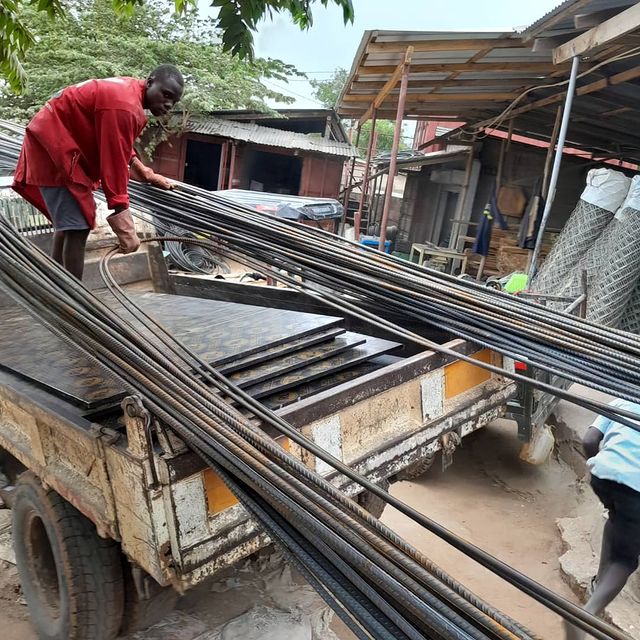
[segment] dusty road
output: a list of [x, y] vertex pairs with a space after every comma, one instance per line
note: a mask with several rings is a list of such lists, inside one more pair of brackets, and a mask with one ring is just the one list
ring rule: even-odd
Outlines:
[[[539, 468], [530, 466], [518, 460], [519, 445], [513, 424], [504, 422], [493, 426], [465, 440], [464, 447], [457, 452], [454, 465], [442, 474], [439, 461], [420, 481], [393, 485], [393, 493], [449, 528], [566, 597], [574, 598], [560, 575], [558, 559], [562, 549], [555, 518], [572, 515], [576, 505], [575, 476], [568, 467], [554, 459]], [[182, 600], [177, 616], [152, 634], [138, 635], [152, 640], [213, 640], [219, 638], [220, 623], [241, 614], [252, 606], [283, 607], [282, 598], [290, 597], [292, 590], [273, 571], [268, 579], [258, 579], [246, 568], [226, 580], [191, 593]], [[383, 520], [442, 567], [477, 593], [545, 638], [560, 638], [560, 623], [558, 618], [388, 507], [383, 516]], [[26, 607], [20, 603], [20, 592], [13, 567], [0, 568], [0, 623], [4, 640], [36, 640], [29, 625]], [[303, 605], [313, 609], [319, 605], [309, 593], [303, 593]], [[331, 628], [344, 640], [351, 636], [335, 620]], [[287, 631], [286, 640], [297, 640], [295, 634]]]

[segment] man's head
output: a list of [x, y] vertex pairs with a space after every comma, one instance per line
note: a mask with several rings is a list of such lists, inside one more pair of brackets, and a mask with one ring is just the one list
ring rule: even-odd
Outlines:
[[184, 80], [182, 75], [178, 69], [174, 66], [169, 64], [163, 64], [153, 70], [146, 81], [145, 88], [144, 107], [150, 110], [154, 116], [161, 116], [166, 115], [181, 98], [184, 90]]

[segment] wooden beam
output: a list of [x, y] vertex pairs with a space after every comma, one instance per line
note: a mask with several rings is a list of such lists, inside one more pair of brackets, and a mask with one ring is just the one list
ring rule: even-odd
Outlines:
[[553, 53], [554, 63], [559, 64], [567, 61], [576, 56], [580, 56], [592, 50], [612, 42], [619, 38], [640, 28], [640, 3], [636, 3], [624, 11], [564, 44], [556, 48]]
[[[373, 112], [380, 107], [390, 93], [396, 86], [410, 65], [414, 48], [410, 46], [406, 48], [403, 61], [398, 65], [388, 81], [384, 85], [373, 101], [370, 107], [360, 119], [360, 126], [370, 119]], [[350, 95], [344, 97], [343, 101], [349, 101]]]
[[[602, 79], [577, 88], [576, 95], [581, 96], [600, 91], [609, 86], [615, 86], [634, 79], [640, 77], [640, 66], [638, 66], [607, 78]], [[533, 102], [510, 112], [509, 118], [541, 108], [562, 101], [567, 91], [564, 91]], [[475, 126], [483, 126], [488, 123], [483, 122]]]
[[[514, 99], [518, 96], [517, 92], [500, 93], [488, 92], [476, 93], [453, 93], [449, 94], [445, 93], [412, 93], [407, 94], [407, 98], [410, 104], [426, 102], [449, 102], [453, 103], [475, 101], [509, 101]], [[359, 102], [367, 101], [368, 96], [353, 94], [347, 94], [342, 101], [344, 103]], [[397, 96], [393, 94], [387, 94], [381, 102], [376, 102], [375, 107], [379, 107], [383, 104], [390, 102], [389, 98], [395, 98], [397, 101]]]
[[[425, 73], [439, 73], [462, 72], [486, 72], [505, 71], [538, 74], [552, 73], [562, 69], [550, 63], [511, 63], [507, 62], [493, 63], [481, 63], [457, 62], [455, 63], [420, 64], [413, 64], [410, 70], [410, 74]], [[356, 77], [363, 75], [385, 75], [393, 73], [396, 69], [396, 65], [368, 65], [357, 68]], [[570, 65], [564, 65], [568, 70]]]
[[[446, 120], [454, 122], [460, 122], [470, 118], [475, 119], [484, 118], [488, 116], [490, 112], [489, 110], [479, 111], [469, 113], [464, 111], [464, 118], [461, 112], [433, 113], [413, 110], [405, 112], [405, 118], [422, 119]], [[391, 110], [384, 110], [379, 112], [379, 120], [394, 120], [395, 112]], [[351, 112], [341, 113], [344, 117], [354, 119], [359, 118], [362, 111], [357, 112]]]
[[[621, 108], [614, 109], [610, 111], [601, 112], [598, 117], [609, 117], [621, 115], [634, 110], [630, 107], [619, 107]], [[638, 105], [639, 110], [640, 109], [640, 105]]]
[[[486, 79], [461, 79], [457, 78], [442, 80], [415, 80], [409, 81], [408, 85], [410, 89], [421, 88], [434, 88], [436, 89], [453, 86], [460, 87], [480, 87], [484, 86], [499, 87], [507, 86], [512, 87], [528, 86], [535, 84], [549, 82], [545, 79], [523, 78], [503, 78], [498, 77]], [[357, 80], [352, 82], [350, 87], [349, 92], [362, 91], [370, 90], [374, 96], [375, 92], [383, 87], [385, 83], [381, 80]]]
[[535, 38], [533, 43], [532, 50], [535, 53], [552, 51], [559, 46], [565, 43], [569, 39], [567, 35], [562, 36], [555, 36]]
[[[496, 101], [479, 102], [467, 101], [458, 103], [441, 103], [437, 102], [431, 103], [422, 102], [408, 105], [406, 108], [407, 113], [414, 111], [423, 111], [426, 113], [440, 113], [444, 114], [450, 112], [460, 109], [469, 110], [489, 109], [496, 110]], [[339, 113], [358, 112], [364, 114], [371, 104], [368, 100], [360, 103], [350, 102], [342, 104], [339, 109]], [[395, 110], [397, 101], [387, 101], [380, 107], [379, 111], [390, 110]]]
[[[495, 112], [495, 102], [487, 105], [466, 105], [453, 108], [443, 108], [434, 104], [432, 108], [428, 108], [424, 106], [421, 108], [408, 108], [405, 112], [406, 116], [412, 116], [437, 120], [440, 117], [451, 117], [457, 120], [471, 122], [481, 119], [488, 118], [491, 114]], [[359, 119], [368, 107], [368, 104], [358, 109], [342, 109], [338, 112], [346, 118]], [[394, 120], [395, 112], [392, 108], [386, 107], [378, 111], [378, 116], [380, 120]]]
[[378, 53], [403, 53], [409, 45], [417, 52], [444, 51], [459, 51], [504, 48], [523, 48], [527, 46], [518, 38], [497, 38], [493, 39], [459, 39], [419, 40], [384, 42], [372, 42], [367, 45], [366, 54]]

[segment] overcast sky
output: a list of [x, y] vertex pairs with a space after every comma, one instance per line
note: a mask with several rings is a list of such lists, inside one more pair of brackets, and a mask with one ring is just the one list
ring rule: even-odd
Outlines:
[[[313, 78], [326, 79], [336, 67], [350, 68], [364, 30], [423, 30], [500, 31], [524, 28], [559, 4], [561, 0], [531, 0], [527, 1], [501, 0], [353, 0], [356, 15], [354, 25], [344, 26], [341, 11], [334, 5], [325, 10], [320, 2], [314, 3], [314, 26], [308, 31], [303, 32], [283, 16], [262, 23], [256, 37], [256, 54], [262, 57], [278, 58], [293, 65]], [[296, 106], [306, 108], [320, 106], [313, 99], [309, 82], [296, 80], [286, 84], [267, 80], [273, 88], [296, 98]]]

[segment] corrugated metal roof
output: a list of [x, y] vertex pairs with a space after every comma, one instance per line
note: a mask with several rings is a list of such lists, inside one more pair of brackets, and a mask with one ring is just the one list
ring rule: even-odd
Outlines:
[[[559, 8], [537, 26], [527, 39], [515, 33], [496, 34], [471, 32], [414, 32], [369, 31], [364, 34], [338, 107], [339, 113], [346, 117], [360, 118], [366, 113], [380, 90], [403, 59], [408, 46], [414, 47], [410, 68], [405, 117], [441, 121], [466, 122], [466, 126], [451, 133], [450, 142], [472, 128], [495, 127], [506, 130], [512, 120], [515, 132], [527, 137], [549, 141], [558, 108], [564, 101], [569, 64], [554, 65], [552, 59], [553, 43], [536, 47], [536, 37], [558, 36], [562, 43], [587, 30], [586, 26], [563, 34], [557, 30], [572, 27], [576, 15], [594, 13], [598, 20], [608, 19], [600, 11], [623, 10], [632, 3], [627, 0], [572, 0]], [[597, 157], [618, 158], [632, 162], [640, 162], [640, 134], [636, 121], [640, 113], [640, 67], [638, 58], [621, 58], [620, 54], [635, 55], [640, 30], [620, 40], [611, 42], [589, 52], [588, 59], [582, 60], [566, 145], [594, 153]], [[378, 118], [395, 119], [399, 90], [397, 84], [378, 108]], [[519, 102], [507, 113], [503, 110], [517, 98]]]
[[609, 10], [618, 9], [622, 10], [636, 3], [636, 0], [566, 0], [528, 26], [521, 34], [526, 39], [532, 37], [545, 37], [562, 33], [580, 32], [574, 28], [574, 16], [579, 15], [584, 15]]
[[[548, 51], [534, 51], [514, 32], [457, 32], [387, 31], [380, 30], [365, 32], [354, 61], [348, 81], [339, 101], [338, 112], [345, 117], [362, 117], [395, 68], [403, 60], [407, 46], [413, 46], [406, 105], [406, 116], [436, 118], [447, 115], [452, 119], [471, 121], [484, 113], [494, 111], [498, 105], [507, 106], [526, 86], [557, 81], [557, 76], [568, 69], [568, 65], [554, 67]], [[399, 90], [397, 86], [387, 97], [379, 109], [378, 118], [394, 118]]]
[[235, 140], [273, 147], [292, 149], [342, 157], [354, 157], [356, 152], [353, 146], [348, 143], [338, 142], [317, 136], [292, 132], [261, 126], [254, 123], [238, 122], [212, 117], [190, 120], [186, 128], [188, 132], [228, 138]]
[[[317, 131], [325, 131], [328, 122], [330, 126], [331, 134], [334, 140], [341, 142], [349, 142], [348, 137], [341, 121], [334, 109], [316, 108], [307, 109], [301, 108], [292, 109], [281, 108], [271, 112], [256, 111], [247, 109], [229, 110], [216, 110], [207, 114], [214, 117], [241, 122], [251, 121], [268, 127], [305, 133], [312, 133], [312, 130], [305, 131], [295, 128], [300, 121], [315, 121], [323, 127]], [[293, 127], [285, 126], [285, 123], [293, 125]]]

